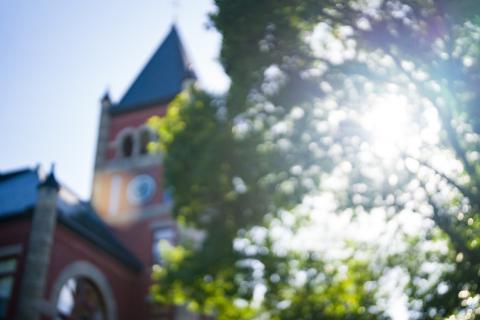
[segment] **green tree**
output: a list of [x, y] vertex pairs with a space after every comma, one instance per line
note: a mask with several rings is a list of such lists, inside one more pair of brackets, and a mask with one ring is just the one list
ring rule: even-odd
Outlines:
[[[156, 271], [152, 294], [161, 302], [187, 304], [194, 310], [215, 314], [219, 319], [266, 318], [277, 319], [366, 319], [387, 317], [379, 302], [380, 280], [389, 269], [400, 268], [410, 281], [404, 290], [410, 296], [412, 317], [430, 319], [451, 316], [473, 318], [478, 307], [480, 176], [478, 163], [480, 126], [479, 107], [479, 6], [473, 1], [420, 0], [348, 1], [238, 1], [216, 0], [218, 11], [212, 15], [212, 23], [223, 35], [221, 60], [233, 83], [226, 97], [213, 97], [194, 88], [171, 104], [166, 118], [152, 120], [152, 125], [158, 129], [161, 141], [157, 147], [166, 151], [166, 180], [174, 190], [175, 204], [174, 213], [182, 225], [202, 231], [204, 236], [201, 244], [187, 243], [168, 252], [174, 258]], [[279, 241], [270, 231], [279, 225], [296, 233], [311, 222], [311, 216], [299, 213], [306, 197], [324, 193], [335, 195], [336, 213], [349, 213], [354, 217], [379, 210], [399, 228], [398, 237], [404, 246], [372, 259], [379, 244], [345, 243], [346, 256], [332, 259], [315, 251], [276, 245]], [[413, 232], [402, 232], [402, 217], [417, 218], [423, 223]], [[258, 227], [266, 230], [258, 241]]]

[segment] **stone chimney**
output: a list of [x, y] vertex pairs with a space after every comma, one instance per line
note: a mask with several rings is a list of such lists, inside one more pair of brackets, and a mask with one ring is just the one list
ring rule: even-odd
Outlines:
[[44, 181], [39, 184], [38, 189], [36, 205], [34, 209], [30, 234], [26, 255], [25, 266], [21, 282], [18, 319], [21, 320], [34, 320], [39, 319], [43, 302], [45, 291], [45, 284], [48, 273], [48, 270], [55, 229], [57, 213], [57, 204], [58, 192], [60, 187], [55, 178], [52, 165], [51, 172]]

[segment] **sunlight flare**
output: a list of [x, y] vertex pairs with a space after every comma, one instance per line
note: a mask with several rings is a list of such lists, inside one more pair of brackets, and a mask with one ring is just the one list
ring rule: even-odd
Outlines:
[[367, 131], [370, 136], [372, 149], [376, 155], [382, 158], [389, 159], [399, 155], [399, 150], [405, 147], [410, 129], [411, 119], [411, 111], [408, 104], [408, 100], [405, 96], [396, 94], [389, 94], [387, 95], [377, 96], [372, 99], [371, 107], [368, 113], [366, 113], [361, 121], [363, 126]]

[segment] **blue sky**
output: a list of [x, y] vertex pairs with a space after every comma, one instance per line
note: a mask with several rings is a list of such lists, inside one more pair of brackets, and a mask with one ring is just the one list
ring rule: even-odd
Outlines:
[[[118, 101], [169, 30], [174, 17], [172, 0], [73, 1], [55, 0], [0, 1], [0, 172], [40, 164], [47, 168], [54, 161], [58, 178], [84, 198], [89, 198], [99, 113], [99, 100], [108, 88], [114, 101]], [[207, 14], [215, 8], [210, 0], [183, 0], [178, 2], [176, 20], [184, 45], [203, 86], [210, 91], [224, 91], [228, 85], [228, 80], [217, 62], [221, 36], [213, 29], [206, 30]]]

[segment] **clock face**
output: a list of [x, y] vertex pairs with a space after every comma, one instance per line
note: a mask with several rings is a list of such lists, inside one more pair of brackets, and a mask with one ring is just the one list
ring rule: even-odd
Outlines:
[[142, 205], [146, 203], [151, 200], [155, 193], [156, 189], [156, 183], [154, 179], [150, 176], [146, 174], [142, 174], [135, 177], [128, 183], [127, 190], [127, 196], [128, 202], [134, 205]]

